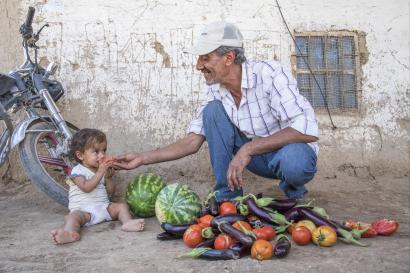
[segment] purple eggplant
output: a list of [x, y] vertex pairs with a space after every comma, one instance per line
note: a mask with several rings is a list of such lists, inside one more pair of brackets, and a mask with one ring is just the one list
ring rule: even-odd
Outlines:
[[303, 216], [300, 211], [299, 208], [295, 208], [295, 207], [293, 208], [284, 213], [286, 219], [290, 222], [292, 221], [296, 222], [303, 219]]
[[239, 259], [240, 257], [239, 253], [229, 249], [227, 250], [222, 250], [210, 249], [199, 256], [198, 258], [209, 260], [222, 260]]
[[219, 213], [219, 206], [215, 196], [211, 196], [208, 200], [208, 209], [211, 215], [213, 216], [217, 216]]
[[176, 235], [183, 235], [186, 230], [194, 223], [186, 224], [176, 224], [162, 223], [161, 226], [162, 229], [167, 232]]
[[270, 226], [274, 228], [275, 229], [280, 227], [279, 225], [270, 223], [260, 220], [253, 220], [249, 221], [249, 223], [252, 227], [253, 229], [262, 227], [266, 226]]
[[182, 235], [177, 235], [169, 233], [165, 231], [166, 232], [164, 232], [157, 234], [157, 239], [162, 241], [171, 240], [181, 239], [182, 237]]
[[219, 226], [220, 230], [238, 241], [244, 245], [246, 247], [251, 247], [252, 243], [253, 244], [253, 238], [247, 235], [243, 232], [235, 228], [230, 224], [226, 223], [221, 223]]
[[228, 250], [229, 249], [239, 254], [241, 257], [249, 253], [250, 247], [248, 246], [243, 245], [241, 242], [236, 242], [230, 246], [229, 246]]
[[281, 213], [283, 213], [289, 210], [297, 205], [297, 200], [294, 198], [287, 198], [289, 199], [275, 200], [274, 200], [265, 207], [267, 207], [277, 211]]
[[246, 221], [246, 216], [239, 214], [228, 214], [224, 215], [221, 215], [213, 218], [211, 222], [211, 227], [216, 228], [218, 228], [218, 224], [224, 222], [228, 222], [226, 223], [232, 224], [238, 221]]
[[278, 236], [277, 241], [274, 247], [273, 251], [273, 255], [277, 258], [283, 258], [287, 256], [290, 251], [291, 247], [291, 243], [287, 237], [283, 235], [284, 236]]
[[248, 208], [250, 212], [251, 212], [256, 216], [265, 221], [269, 223], [282, 225], [290, 225], [289, 221], [285, 218], [285, 216], [277, 212], [271, 212], [265, 209], [258, 206], [253, 198], [249, 197], [245, 201]]
[[198, 248], [202, 247], [206, 247], [213, 248], [214, 246], [214, 244], [215, 238], [213, 238], [203, 241], [196, 246]]

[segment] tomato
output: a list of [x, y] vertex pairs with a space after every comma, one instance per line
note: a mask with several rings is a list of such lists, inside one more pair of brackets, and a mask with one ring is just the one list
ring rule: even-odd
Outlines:
[[255, 235], [257, 239], [260, 239], [269, 241], [274, 239], [276, 235], [276, 232], [274, 228], [270, 226], [265, 226], [263, 227], [252, 230], [252, 231]]
[[224, 202], [220, 205], [219, 210], [220, 215], [233, 214], [237, 214], [237, 210], [235, 205], [233, 203], [229, 202]]
[[394, 220], [384, 219], [374, 221], [371, 225], [371, 227], [374, 228], [379, 235], [388, 236], [394, 233], [398, 229], [399, 225], [399, 223], [398, 222]]
[[212, 215], [208, 214], [206, 215], [205, 215], [201, 217], [197, 220], [198, 224], [199, 224], [204, 227], [209, 227], [211, 226], [211, 222], [214, 217]]
[[336, 242], [337, 238], [337, 234], [336, 233], [333, 229], [328, 226], [324, 225], [322, 225], [315, 229], [312, 233], [312, 239], [315, 244], [319, 246], [326, 246], [324, 247], [333, 246]]
[[299, 245], [306, 245], [310, 243], [312, 239], [312, 236], [310, 231], [307, 227], [303, 226], [298, 226], [300, 227], [296, 227], [292, 233], [292, 238], [295, 243]]
[[297, 222], [295, 226], [295, 228], [302, 226], [305, 227], [312, 233], [315, 228], [316, 230], [316, 226], [312, 221], [308, 220], [302, 220], [298, 222]]
[[347, 220], [349, 221], [344, 222], [344, 226], [354, 229], [361, 230], [365, 229], [369, 227], [369, 229], [361, 235], [361, 238], [369, 238], [377, 236], [378, 233], [377, 232], [370, 224], [362, 222], [355, 222], [351, 220]]
[[201, 230], [199, 230], [196, 228], [190, 228], [193, 226], [199, 226], [197, 225], [193, 225], [187, 229], [184, 233], [183, 238], [183, 240], [186, 246], [193, 248], [195, 247], [204, 240], [202, 236]]
[[235, 243], [235, 240], [230, 236], [225, 234], [221, 234], [217, 236], [214, 242], [214, 249], [220, 250], [224, 250], [228, 249], [231, 245]]
[[238, 221], [236, 222], [235, 222], [232, 226], [237, 229], [243, 232], [243, 230], [240, 225], [242, 225], [242, 227], [250, 231], [252, 231], [252, 228], [249, 223], [248, 223], [244, 221]]
[[273, 254], [273, 245], [269, 242], [265, 240], [256, 240], [252, 245], [251, 250], [251, 254], [252, 258], [254, 258], [258, 260], [267, 260], [272, 258]]
[[187, 229], [202, 231], [202, 230], [204, 227], [202, 225], [198, 224], [194, 224], [188, 227], [190, 228]]

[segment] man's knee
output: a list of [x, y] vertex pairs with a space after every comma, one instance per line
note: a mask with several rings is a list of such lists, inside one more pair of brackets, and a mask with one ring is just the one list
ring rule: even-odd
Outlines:
[[221, 113], [223, 113], [224, 109], [222, 104], [221, 101], [215, 100], [214, 101], [210, 101], [204, 109], [203, 112], [203, 119], [206, 120], [213, 119]]
[[282, 179], [287, 183], [291, 185], [296, 187], [301, 186], [312, 180], [316, 172], [316, 156], [311, 153], [309, 149], [311, 148], [304, 144], [293, 144], [292, 151], [289, 150], [284, 152], [284, 156], [280, 159], [280, 166], [282, 174]]

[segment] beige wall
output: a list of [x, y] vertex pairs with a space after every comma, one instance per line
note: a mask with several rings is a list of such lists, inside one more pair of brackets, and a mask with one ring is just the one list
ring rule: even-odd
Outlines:
[[[226, 19], [237, 24], [242, 30], [245, 37], [248, 58], [265, 59], [275, 58], [291, 68], [291, 56], [294, 51], [293, 43], [286, 31], [273, 1], [258, 0], [250, 1], [164, 1], [115, 1], [111, 0], [67, 1], [63, 0], [45, 1], [20, 1], [21, 9], [16, 1], [2, 0], [0, 5], [1, 35], [7, 39], [0, 39], [0, 69], [5, 72], [21, 61], [17, 28], [24, 17], [29, 4], [35, 5], [37, 12], [34, 22], [34, 28], [47, 21], [52, 26], [43, 32], [42, 51], [48, 59], [57, 61], [62, 65], [57, 74], [66, 88], [66, 98], [59, 104], [66, 118], [81, 127], [97, 127], [108, 133], [111, 153], [118, 153], [131, 150], [144, 150], [156, 148], [171, 142], [184, 135], [187, 124], [192, 119], [203, 93], [204, 85], [200, 75], [194, 69], [194, 57], [181, 53], [191, 42], [203, 25], [214, 20]], [[365, 177], [379, 175], [387, 172], [402, 175], [409, 174], [409, 143], [410, 127], [409, 108], [409, 25], [408, 2], [403, 0], [391, 1], [325, 1], [317, 0], [311, 1], [281, 0], [282, 9], [291, 29], [299, 31], [350, 30], [364, 33], [368, 59], [363, 66], [361, 110], [354, 114], [333, 114], [337, 130], [331, 129], [327, 113], [317, 113], [321, 131], [320, 143], [319, 175], [332, 176], [339, 171]], [[171, 176], [186, 175], [210, 175], [210, 168], [207, 152], [204, 148], [200, 154], [177, 161], [147, 167]], [[13, 166], [17, 159], [10, 160]]]

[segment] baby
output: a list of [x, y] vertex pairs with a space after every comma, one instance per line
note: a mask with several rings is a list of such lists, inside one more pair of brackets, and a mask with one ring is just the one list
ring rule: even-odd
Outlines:
[[113, 167], [114, 160], [106, 155], [107, 144], [106, 135], [101, 131], [94, 129], [82, 129], [74, 134], [71, 144], [70, 151], [79, 164], [72, 169], [71, 176], [72, 182], [69, 189], [69, 205], [70, 213], [65, 217], [63, 227], [51, 231], [52, 238], [56, 244], [64, 244], [80, 240], [80, 228], [83, 226], [89, 226], [100, 223], [104, 221], [119, 220], [122, 224], [122, 230], [127, 231], [142, 231], [144, 228], [144, 219], [132, 219], [128, 205], [124, 203], [114, 203], [109, 201], [109, 195], [113, 194], [115, 190], [115, 185], [111, 179], [115, 171]]

